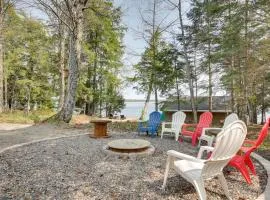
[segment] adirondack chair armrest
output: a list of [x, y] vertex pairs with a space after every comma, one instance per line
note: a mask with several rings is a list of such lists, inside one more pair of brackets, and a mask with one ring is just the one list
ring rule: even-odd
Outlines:
[[148, 122], [149, 121], [139, 121], [138, 123], [138, 127], [144, 127], [142, 126]]
[[161, 123], [166, 125], [167, 124], [172, 124], [172, 122], [163, 122]]
[[167, 150], [167, 155], [171, 157], [180, 159], [187, 160], [194, 162], [198, 162], [201, 163], [205, 161], [201, 159], [199, 159], [197, 158], [189, 155], [178, 152], [174, 150], [169, 150], [168, 152]]
[[204, 151], [205, 151], [209, 152], [214, 150], [214, 147], [206, 146], [201, 146], [199, 150], [199, 152], [197, 156], [198, 159], [201, 159]]
[[248, 146], [252, 145], [256, 145], [256, 141], [251, 140], [247, 139], [246, 139], [243, 144], [243, 146], [250, 145]]
[[166, 125], [172, 125], [172, 122], [162, 122], [162, 128], [166, 128]]
[[196, 124], [185, 124], [185, 122], [182, 126], [182, 130], [185, 131], [186, 131], [188, 127], [195, 127], [198, 125]]
[[208, 128], [202, 128], [206, 131], [211, 130], [223, 130], [223, 128], [216, 128], [210, 127]]
[[220, 128], [216, 128], [211, 127], [207, 128], [203, 128], [202, 132], [202, 136], [205, 135], [206, 132], [210, 130], [214, 130], [218, 131], [218, 130], [222, 131], [224, 129]]

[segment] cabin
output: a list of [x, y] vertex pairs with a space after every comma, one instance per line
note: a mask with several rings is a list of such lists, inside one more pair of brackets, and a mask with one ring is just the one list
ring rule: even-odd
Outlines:
[[[211, 124], [219, 125], [222, 123], [226, 116], [232, 112], [230, 104], [231, 100], [232, 99], [228, 96], [213, 96], [213, 106], [212, 110], [213, 118], [213, 123]], [[172, 118], [172, 114], [178, 111], [178, 99], [177, 101], [175, 97], [174, 98], [170, 98], [163, 102], [162, 101], [161, 111], [163, 111], [165, 119], [165, 121], [171, 121]], [[179, 103], [180, 110], [186, 113], [186, 123], [192, 123], [193, 121], [193, 115], [191, 107], [190, 97], [184, 96], [186, 97], [181, 97]], [[207, 96], [199, 96], [201, 97], [197, 97], [196, 106], [198, 118], [199, 120], [199, 116], [204, 112], [209, 111], [208, 98]]]

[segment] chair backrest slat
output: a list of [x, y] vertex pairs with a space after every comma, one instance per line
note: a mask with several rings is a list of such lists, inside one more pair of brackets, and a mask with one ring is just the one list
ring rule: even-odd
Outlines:
[[199, 136], [201, 135], [202, 131], [203, 128], [207, 128], [210, 127], [210, 126], [212, 122], [213, 116], [211, 112], [204, 112], [204, 113], [200, 115], [199, 123], [197, 125], [195, 131], [195, 133]]
[[161, 113], [156, 111], [155, 111], [151, 113], [149, 117], [148, 126], [157, 126], [161, 121]]
[[212, 177], [220, 173], [234, 155], [238, 152], [240, 148], [243, 143], [247, 133], [247, 129], [245, 124], [243, 121], [237, 120], [229, 125], [219, 133], [216, 139], [216, 144], [212, 153], [210, 157], [205, 163], [205, 165], [203, 169], [203, 176], [206, 177]]
[[225, 128], [230, 124], [235, 121], [239, 119], [237, 114], [236, 113], [232, 113], [226, 117], [224, 123], [223, 128]]
[[185, 113], [181, 111], [178, 111], [172, 115], [172, 127], [175, 131], [179, 133], [181, 130], [182, 126], [184, 123], [186, 116], [186, 114]]

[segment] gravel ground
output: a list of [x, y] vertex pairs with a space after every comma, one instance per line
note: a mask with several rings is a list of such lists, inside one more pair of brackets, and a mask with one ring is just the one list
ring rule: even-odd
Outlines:
[[[159, 138], [151, 138], [144, 136], [138, 136], [134, 133], [111, 133], [112, 137], [108, 139], [94, 139], [90, 138], [86, 135], [37, 143], [7, 151], [0, 156], [0, 199], [111, 199], [135, 200], [144, 199], [199, 199], [193, 186], [186, 181], [172, 170], [168, 179], [166, 190], [162, 191], [160, 188], [162, 184], [166, 160], [166, 151], [172, 149], [193, 155], [197, 154], [197, 149], [192, 147], [190, 143], [186, 142], [179, 144], [172, 139], [167, 137], [162, 140]], [[232, 199], [256, 199], [264, 190], [266, 183], [267, 175], [265, 170], [259, 163], [255, 162], [258, 176], [252, 176], [252, 185], [247, 185], [240, 173], [232, 169], [226, 168], [225, 176], [227, 180]], [[143, 158], [129, 159], [122, 159], [106, 155], [101, 148], [109, 141], [120, 138], [135, 138], [135, 137], [148, 140], [155, 146], [156, 150], [154, 154]], [[207, 195], [210, 200], [226, 199], [222, 190], [216, 179], [206, 182]]]
[[43, 124], [28, 126], [30, 125], [23, 125], [26, 127], [15, 125], [17, 124], [8, 124], [6, 128], [10, 129], [9, 130], [5, 129], [5, 124], [0, 123], [0, 150], [13, 145], [30, 142], [34, 140], [38, 140], [46, 138], [50, 138], [63, 136], [67, 136], [76, 134], [80, 134], [89, 132], [89, 130], [84, 128], [85, 129], [73, 128], [62, 128], [64, 127], [48, 124]]

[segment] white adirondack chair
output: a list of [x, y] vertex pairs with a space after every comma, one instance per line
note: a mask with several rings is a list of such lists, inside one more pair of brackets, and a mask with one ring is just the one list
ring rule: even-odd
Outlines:
[[[172, 122], [164, 122], [162, 123], [161, 140], [163, 137], [164, 133], [174, 134], [175, 135], [175, 139], [177, 142], [179, 135], [179, 134], [182, 128], [182, 126], [184, 123], [186, 116], [186, 114], [185, 113], [181, 111], [178, 111], [172, 115]], [[166, 127], [166, 125], [171, 125], [168, 127]]]
[[170, 149], [167, 153], [168, 155], [165, 172], [163, 185], [162, 187], [164, 190], [166, 185], [169, 169], [172, 167], [184, 178], [194, 186], [199, 196], [200, 200], [206, 200], [206, 193], [204, 185], [204, 180], [213, 178], [217, 176], [219, 180], [228, 199], [230, 199], [227, 183], [222, 171], [223, 169], [231, 159], [239, 150], [244, 141], [247, 133], [247, 129], [245, 123], [242, 121], [238, 120], [229, 125], [218, 134], [215, 147], [202, 146], [198, 156], [200, 156], [204, 150], [208, 150], [213, 151], [209, 159], [205, 160], [184, 154]]
[[207, 141], [207, 146], [212, 146], [212, 145], [214, 141], [215, 137], [213, 134], [212, 136], [206, 135], [206, 132], [210, 130], [219, 131], [223, 130], [225, 128], [230, 124], [235, 121], [239, 119], [237, 115], [238, 114], [232, 113], [226, 117], [224, 121], [223, 127], [221, 128], [216, 128], [212, 127], [206, 128], [203, 129], [202, 134], [199, 140], [198, 146], [200, 147], [202, 141]]

